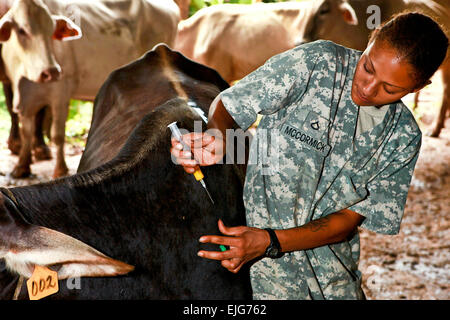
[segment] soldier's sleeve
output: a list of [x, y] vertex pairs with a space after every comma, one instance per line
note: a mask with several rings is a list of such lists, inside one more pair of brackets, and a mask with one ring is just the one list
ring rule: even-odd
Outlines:
[[306, 90], [308, 80], [314, 67], [315, 60], [320, 55], [322, 43], [309, 43], [287, 51], [272, 57], [262, 66], [250, 74], [228, 89], [222, 92], [220, 96], [224, 106], [240, 127], [245, 131], [256, 121], [258, 113], [265, 114], [272, 114], [285, 106], [284, 102], [295, 82], [297, 82], [294, 90]]
[[417, 161], [421, 144], [421, 134], [419, 134], [403, 149], [395, 153], [396, 155], [394, 159], [367, 184], [368, 195], [366, 199], [348, 208], [360, 214], [365, 217], [361, 227], [378, 233], [394, 235], [398, 233], [403, 215], [409, 188], [415, 165]]

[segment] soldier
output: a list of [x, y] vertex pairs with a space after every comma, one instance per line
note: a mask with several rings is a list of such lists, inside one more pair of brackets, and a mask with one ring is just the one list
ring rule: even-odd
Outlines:
[[[199, 257], [220, 260], [223, 266], [232, 272], [238, 272], [245, 263], [252, 261], [250, 272], [254, 299], [364, 299], [364, 294], [361, 288], [361, 274], [358, 270], [359, 250], [358, 226], [383, 234], [396, 234], [399, 230], [409, 187], [421, 143], [421, 132], [413, 116], [400, 99], [407, 94], [422, 89], [443, 61], [448, 47], [448, 39], [433, 19], [418, 13], [403, 13], [376, 29], [372, 35], [368, 46], [364, 52], [349, 49], [327, 41], [318, 41], [302, 45], [271, 58], [260, 68], [220, 94], [211, 105], [208, 127], [219, 129], [222, 134], [222, 138], [204, 133], [187, 133], [182, 140], [191, 145], [195, 161], [176, 140], [172, 140], [172, 154], [188, 173], [192, 173], [197, 165], [212, 165], [222, 160], [226, 141], [225, 130], [236, 125], [246, 131], [259, 115], [263, 115], [251, 147], [244, 191], [247, 226], [227, 227], [219, 220], [218, 225], [222, 235], [203, 235], [199, 242], [230, 246], [225, 252], [200, 250]], [[265, 157], [268, 162], [261, 163], [261, 155], [272, 149], [278, 149], [276, 156]]]

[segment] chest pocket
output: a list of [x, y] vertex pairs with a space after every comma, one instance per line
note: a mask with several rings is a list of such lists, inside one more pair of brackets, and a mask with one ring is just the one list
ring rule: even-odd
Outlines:
[[302, 150], [296, 150], [305, 152], [312, 157], [323, 157], [327, 156], [330, 150], [327, 139], [327, 135], [329, 127], [329, 120], [324, 118], [314, 111], [304, 109], [291, 115], [280, 125], [280, 134], [288, 141], [300, 148]]

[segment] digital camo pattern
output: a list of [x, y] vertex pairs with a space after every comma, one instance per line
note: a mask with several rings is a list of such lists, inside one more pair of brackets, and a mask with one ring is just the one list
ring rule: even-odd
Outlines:
[[[285, 229], [299, 226], [347, 207], [366, 217], [361, 227], [384, 234], [396, 234], [399, 230], [410, 182], [421, 144], [421, 133], [412, 115], [401, 101], [390, 105], [382, 123], [354, 138], [359, 108], [351, 99], [351, 86], [354, 72], [361, 52], [345, 48], [328, 41], [317, 41], [300, 46], [269, 59], [266, 64], [221, 94], [224, 105], [242, 129], [246, 130], [256, 119], [258, 113], [265, 115], [259, 124], [256, 136], [252, 143], [244, 193], [248, 226], [263, 228]], [[252, 285], [255, 299], [360, 299], [364, 297], [361, 287], [361, 274], [358, 270], [359, 250], [359, 237], [357, 232], [350, 240], [309, 250], [288, 253], [279, 259], [262, 258], [251, 267]]]

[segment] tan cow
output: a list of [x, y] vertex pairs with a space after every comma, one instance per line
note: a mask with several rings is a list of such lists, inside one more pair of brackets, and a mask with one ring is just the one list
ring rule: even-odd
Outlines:
[[[434, 17], [445, 29], [448, 37], [450, 37], [450, 0], [353, 0], [349, 0], [349, 3], [354, 9], [359, 21], [357, 25], [352, 26], [338, 22], [333, 27], [339, 31], [332, 34], [316, 32], [312, 37], [328, 39], [341, 44], [361, 50], [366, 47], [369, 34], [372, 30], [368, 26], [368, 19], [372, 19], [378, 7], [381, 15], [380, 20], [384, 21], [390, 18], [393, 14], [401, 12], [405, 10], [415, 11], [419, 11]], [[444, 93], [439, 114], [436, 119], [432, 131], [428, 134], [433, 137], [438, 137], [444, 125], [446, 111], [450, 109], [450, 60], [448, 52], [446, 61], [441, 67]]]
[[[94, 100], [98, 90], [111, 71], [139, 57], [158, 43], [162, 42], [172, 45], [179, 19], [179, 9], [172, 0], [148, 0], [98, 1], [68, 0], [64, 1], [50, 0], [17, 0], [0, 21], [0, 39], [3, 43], [2, 55], [7, 75], [12, 82], [13, 94], [13, 110], [18, 113], [22, 125], [21, 129], [22, 145], [18, 163], [12, 173], [13, 177], [23, 177], [30, 174], [31, 153], [31, 139], [34, 123], [34, 116], [44, 105], [49, 105], [52, 111], [51, 137], [56, 146], [56, 163], [54, 178], [67, 174], [67, 168], [64, 157], [65, 123], [70, 99]], [[67, 17], [76, 20], [76, 24]]]
[[180, 22], [174, 48], [190, 58], [215, 69], [230, 83], [243, 77], [260, 66], [270, 57], [293, 47], [302, 42], [311, 40], [307, 35], [314, 30], [322, 30], [322, 21], [333, 21], [340, 20], [344, 23], [357, 24], [355, 13], [345, 0], [310, 0], [299, 2], [262, 3], [247, 5], [228, 4], [211, 6], [201, 9], [190, 18]]

